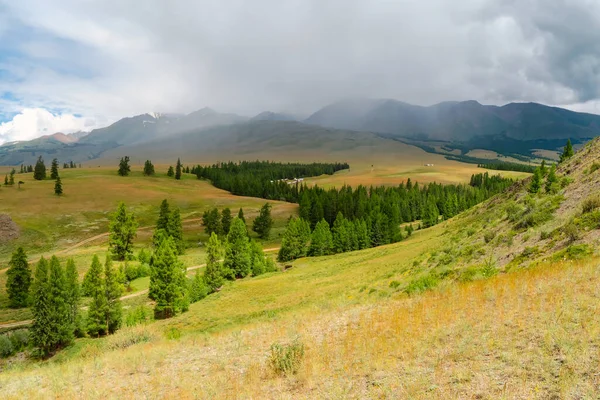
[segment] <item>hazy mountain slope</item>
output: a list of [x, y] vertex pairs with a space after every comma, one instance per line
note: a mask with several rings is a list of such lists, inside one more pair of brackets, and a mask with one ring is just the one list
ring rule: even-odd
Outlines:
[[277, 113], [269, 111], [265, 111], [253, 117], [251, 120], [256, 121], [264, 120], [275, 121], [295, 121], [298, 119], [293, 116], [288, 114], [282, 113]]

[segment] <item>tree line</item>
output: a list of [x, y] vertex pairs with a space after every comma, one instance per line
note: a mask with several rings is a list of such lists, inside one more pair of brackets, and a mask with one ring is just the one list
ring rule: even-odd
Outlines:
[[[225, 208], [220, 212], [216, 207], [212, 209], [204, 212], [202, 218], [202, 223], [205, 228], [206, 233], [210, 236], [213, 232], [219, 236], [227, 235], [230, 229], [232, 221], [232, 214], [230, 208]], [[252, 227], [253, 231], [257, 233], [261, 239], [268, 239], [270, 236], [270, 232], [274, 222], [271, 215], [271, 204], [265, 203], [261, 208], [257, 217], [253, 220]], [[245, 227], [246, 221], [242, 207], [240, 208], [237, 217], [239, 219], [243, 222]]]
[[496, 162], [492, 161], [492, 162], [481, 163], [477, 165], [479, 168], [483, 168], [492, 170], [513, 171], [531, 173], [533, 173], [536, 167], [531, 165], [524, 164], [512, 162], [508, 162], [502, 161]]

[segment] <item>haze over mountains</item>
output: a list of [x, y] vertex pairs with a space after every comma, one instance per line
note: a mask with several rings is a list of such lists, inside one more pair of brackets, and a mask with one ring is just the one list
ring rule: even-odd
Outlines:
[[422, 145], [429, 142], [443, 142], [450, 148], [460, 149], [463, 153], [476, 148], [492, 150], [505, 154], [531, 155], [533, 149], [557, 149], [568, 137], [576, 143], [585, 142], [600, 134], [600, 116], [532, 103], [511, 103], [504, 106], [487, 106], [474, 101], [446, 102], [427, 107], [386, 99], [358, 99], [341, 101], [324, 107], [302, 121], [291, 115], [265, 111], [251, 118], [234, 114], [221, 113], [207, 107], [187, 115], [153, 113], [124, 118], [107, 127], [93, 130], [89, 134], [79, 133], [68, 135], [62, 133], [41, 137], [31, 141], [10, 143], [0, 146], [0, 165], [15, 165], [33, 163], [38, 156], [83, 162], [109, 154], [120, 154], [126, 151], [131, 155], [144, 157], [144, 153], [155, 153], [159, 150], [171, 156], [179, 151], [186, 154], [221, 153], [231, 154], [230, 148], [243, 148], [246, 154], [260, 153], [268, 154], [270, 150], [304, 151], [329, 145], [340, 149], [364, 145], [375, 140], [399, 140]]

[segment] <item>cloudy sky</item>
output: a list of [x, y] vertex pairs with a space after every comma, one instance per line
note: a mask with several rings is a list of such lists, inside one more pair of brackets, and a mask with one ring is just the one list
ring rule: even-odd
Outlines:
[[512, 101], [534, 101], [600, 114], [600, 3], [596, 0], [394, 0], [171, 0], [0, 0], [0, 142], [27, 139], [58, 131], [69, 132], [103, 126], [121, 117], [152, 111], [187, 112], [208, 106], [217, 110], [251, 115], [266, 110], [307, 114], [332, 101], [357, 97], [392, 98], [426, 106], [440, 101], [476, 99], [483, 103], [501, 104]]

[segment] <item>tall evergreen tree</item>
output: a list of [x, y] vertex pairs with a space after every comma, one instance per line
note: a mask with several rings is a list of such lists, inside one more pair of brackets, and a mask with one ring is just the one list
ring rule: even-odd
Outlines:
[[58, 170], [58, 161], [55, 157], [52, 161], [51, 166], [51, 173], [50, 177], [51, 179], [55, 180], [57, 179], [59, 175]]
[[259, 234], [259, 237], [263, 239], [268, 239], [270, 234], [271, 229], [273, 225], [273, 220], [271, 216], [271, 207], [272, 207], [270, 203], [265, 203], [261, 208], [259, 214], [253, 222], [253, 231]]
[[425, 209], [425, 213], [422, 218], [422, 220], [424, 227], [430, 227], [437, 224], [439, 219], [439, 210], [433, 197], [428, 197]]
[[131, 168], [129, 164], [130, 160], [129, 156], [124, 156], [126, 157], [122, 157], [119, 163], [118, 175], [123, 176], [128, 176], [131, 170]]
[[167, 172], [167, 176], [169, 177], [173, 177], [175, 175], [174, 170], [172, 166], [169, 166], [169, 168]]
[[177, 254], [183, 254], [184, 252], [185, 244], [183, 238], [183, 233], [182, 222], [179, 208], [175, 207], [171, 212], [167, 226], [167, 233], [173, 240], [177, 250]]
[[206, 233], [209, 235], [214, 232], [218, 235], [223, 234], [223, 231], [221, 221], [221, 217], [217, 208], [214, 208], [209, 211], [205, 211], [202, 218], [202, 224], [204, 225]]
[[261, 244], [253, 240], [250, 242], [251, 262], [252, 276], [258, 276], [265, 273], [267, 271], [267, 267], [266, 258], [263, 250]]
[[545, 160], [542, 160], [542, 161], [539, 168], [540, 168], [541, 176], [542, 178], [546, 177], [547, 173], [548, 173], [548, 169], [547, 169]]
[[168, 202], [165, 198], [161, 203], [158, 220], [157, 221], [156, 227], [153, 233], [153, 243], [154, 247], [158, 247], [163, 235], [167, 234], [169, 223], [169, 219], [171, 215], [170, 207]]
[[81, 294], [77, 269], [75, 264], [72, 258], [67, 260], [65, 272], [67, 302], [69, 309], [69, 322], [73, 327], [77, 336], [82, 336], [79, 309], [79, 303]]
[[41, 155], [40, 155], [35, 165], [34, 171], [34, 179], [37, 180], [42, 180], [46, 179], [46, 167], [44, 163], [44, 161]]
[[540, 168], [539, 167], [535, 169], [533, 176], [528, 189], [530, 193], [538, 193], [542, 185], [542, 180]]
[[278, 261], [290, 261], [307, 255], [308, 251], [308, 246], [310, 239], [310, 227], [308, 222], [300, 218], [294, 218], [296, 217], [290, 219], [282, 238], [281, 245], [278, 255]]
[[244, 213], [242, 208], [240, 208], [238, 213], [238, 217], [245, 225], [246, 223], [246, 219], [245, 221]]
[[63, 190], [62, 183], [60, 176], [57, 176], [55, 183], [54, 190], [55, 195], [60, 196], [63, 194]]
[[178, 158], [176, 166], [175, 177], [176, 180], [180, 180], [182, 175], [182, 167], [180, 159]]
[[29, 292], [32, 278], [26, 254], [22, 247], [19, 247], [12, 255], [8, 265], [6, 288], [9, 300], [9, 307], [16, 308], [26, 307], [28, 304]]
[[552, 164], [549, 171], [547, 178], [546, 177], [545, 189], [547, 193], [553, 193], [557, 191], [558, 189], [557, 185], [558, 179], [556, 173], [556, 165]]
[[15, 182], [14, 176], [16, 172], [14, 168], [13, 168], [10, 173], [9, 176], [9, 180], [8, 184], [12, 186]]
[[363, 249], [370, 248], [371, 246], [368, 228], [366, 221], [362, 219], [354, 221], [355, 225], [355, 230], [357, 238], [358, 249]]
[[228, 208], [226, 208], [222, 210], [221, 217], [221, 226], [224, 234], [228, 234], [231, 225], [232, 217], [231, 210]]
[[334, 222], [332, 230], [333, 249], [335, 253], [341, 253], [349, 250], [350, 244], [350, 234], [347, 230], [346, 220], [340, 211]]
[[151, 176], [155, 175], [155, 170], [154, 166], [150, 160], [146, 160], [144, 166], [144, 170], [143, 172], [145, 176]]
[[232, 222], [225, 246], [224, 268], [229, 278], [243, 278], [249, 275], [251, 271], [251, 256], [246, 227], [239, 218], [235, 218]]
[[97, 337], [107, 333], [106, 314], [107, 316], [108, 305], [106, 295], [105, 283], [102, 277], [102, 267], [97, 256], [94, 255], [91, 268], [85, 276], [83, 285], [84, 289], [92, 299], [88, 307], [88, 312], [86, 322], [87, 331], [89, 335]]
[[5, 175], [4, 184], [6, 186], [10, 185], [9, 184], [9, 182], [8, 175]]
[[68, 303], [68, 296], [64, 271], [57, 257], [53, 255], [50, 261], [50, 268], [49, 287], [50, 289], [49, 306], [52, 311], [52, 326], [56, 336], [54, 343], [55, 348], [66, 345], [72, 342], [73, 338], [74, 326], [69, 323], [70, 319], [70, 306]]
[[213, 232], [212, 232], [207, 245], [207, 249], [206, 266], [204, 270], [204, 281], [208, 287], [211, 293], [219, 289], [223, 284], [224, 273], [221, 261], [222, 251], [221, 244], [217, 235]]
[[175, 245], [171, 237], [165, 236], [156, 251], [153, 257], [153, 278], [151, 290], [155, 301], [155, 306], [154, 310], [155, 318], [160, 319], [173, 317], [177, 312], [181, 311], [181, 304], [182, 300], [185, 296], [185, 276], [184, 267], [177, 258]]
[[120, 298], [121, 294], [121, 287], [117, 280], [115, 272], [112, 266], [112, 262], [109, 256], [106, 257], [104, 272], [104, 286], [106, 302], [105, 313], [104, 317], [105, 323], [105, 331], [110, 334], [111, 334], [120, 328], [122, 320], [122, 307]]
[[574, 152], [571, 141], [569, 138], [563, 150], [563, 152], [560, 157], [560, 161], [558, 162], [562, 163], [564, 161], [565, 161], [574, 155]]
[[133, 240], [137, 234], [137, 223], [133, 214], [126, 211], [125, 205], [122, 201], [119, 205], [116, 212], [111, 219], [109, 227], [110, 234], [109, 239], [109, 247], [113, 255], [120, 260], [124, 260], [132, 254]]
[[309, 251], [309, 256], [319, 256], [328, 255], [332, 253], [333, 243], [333, 239], [329, 225], [325, 219], [323, 219], [317, 223], [314, 230], [311, 235], [311, 241]]
[[41, 356], [47, 356], [53, 350], [56, 339], [56, 333], [54, 329], [53, 316], [53, 311], [51, 308], [51, 298], [49, 283], [48, 264], [46, 260], [42, 257], [36, 266], [32, 295], [33, 302], [32, 306], [33, 322], [30, 331], [30, 340]]

